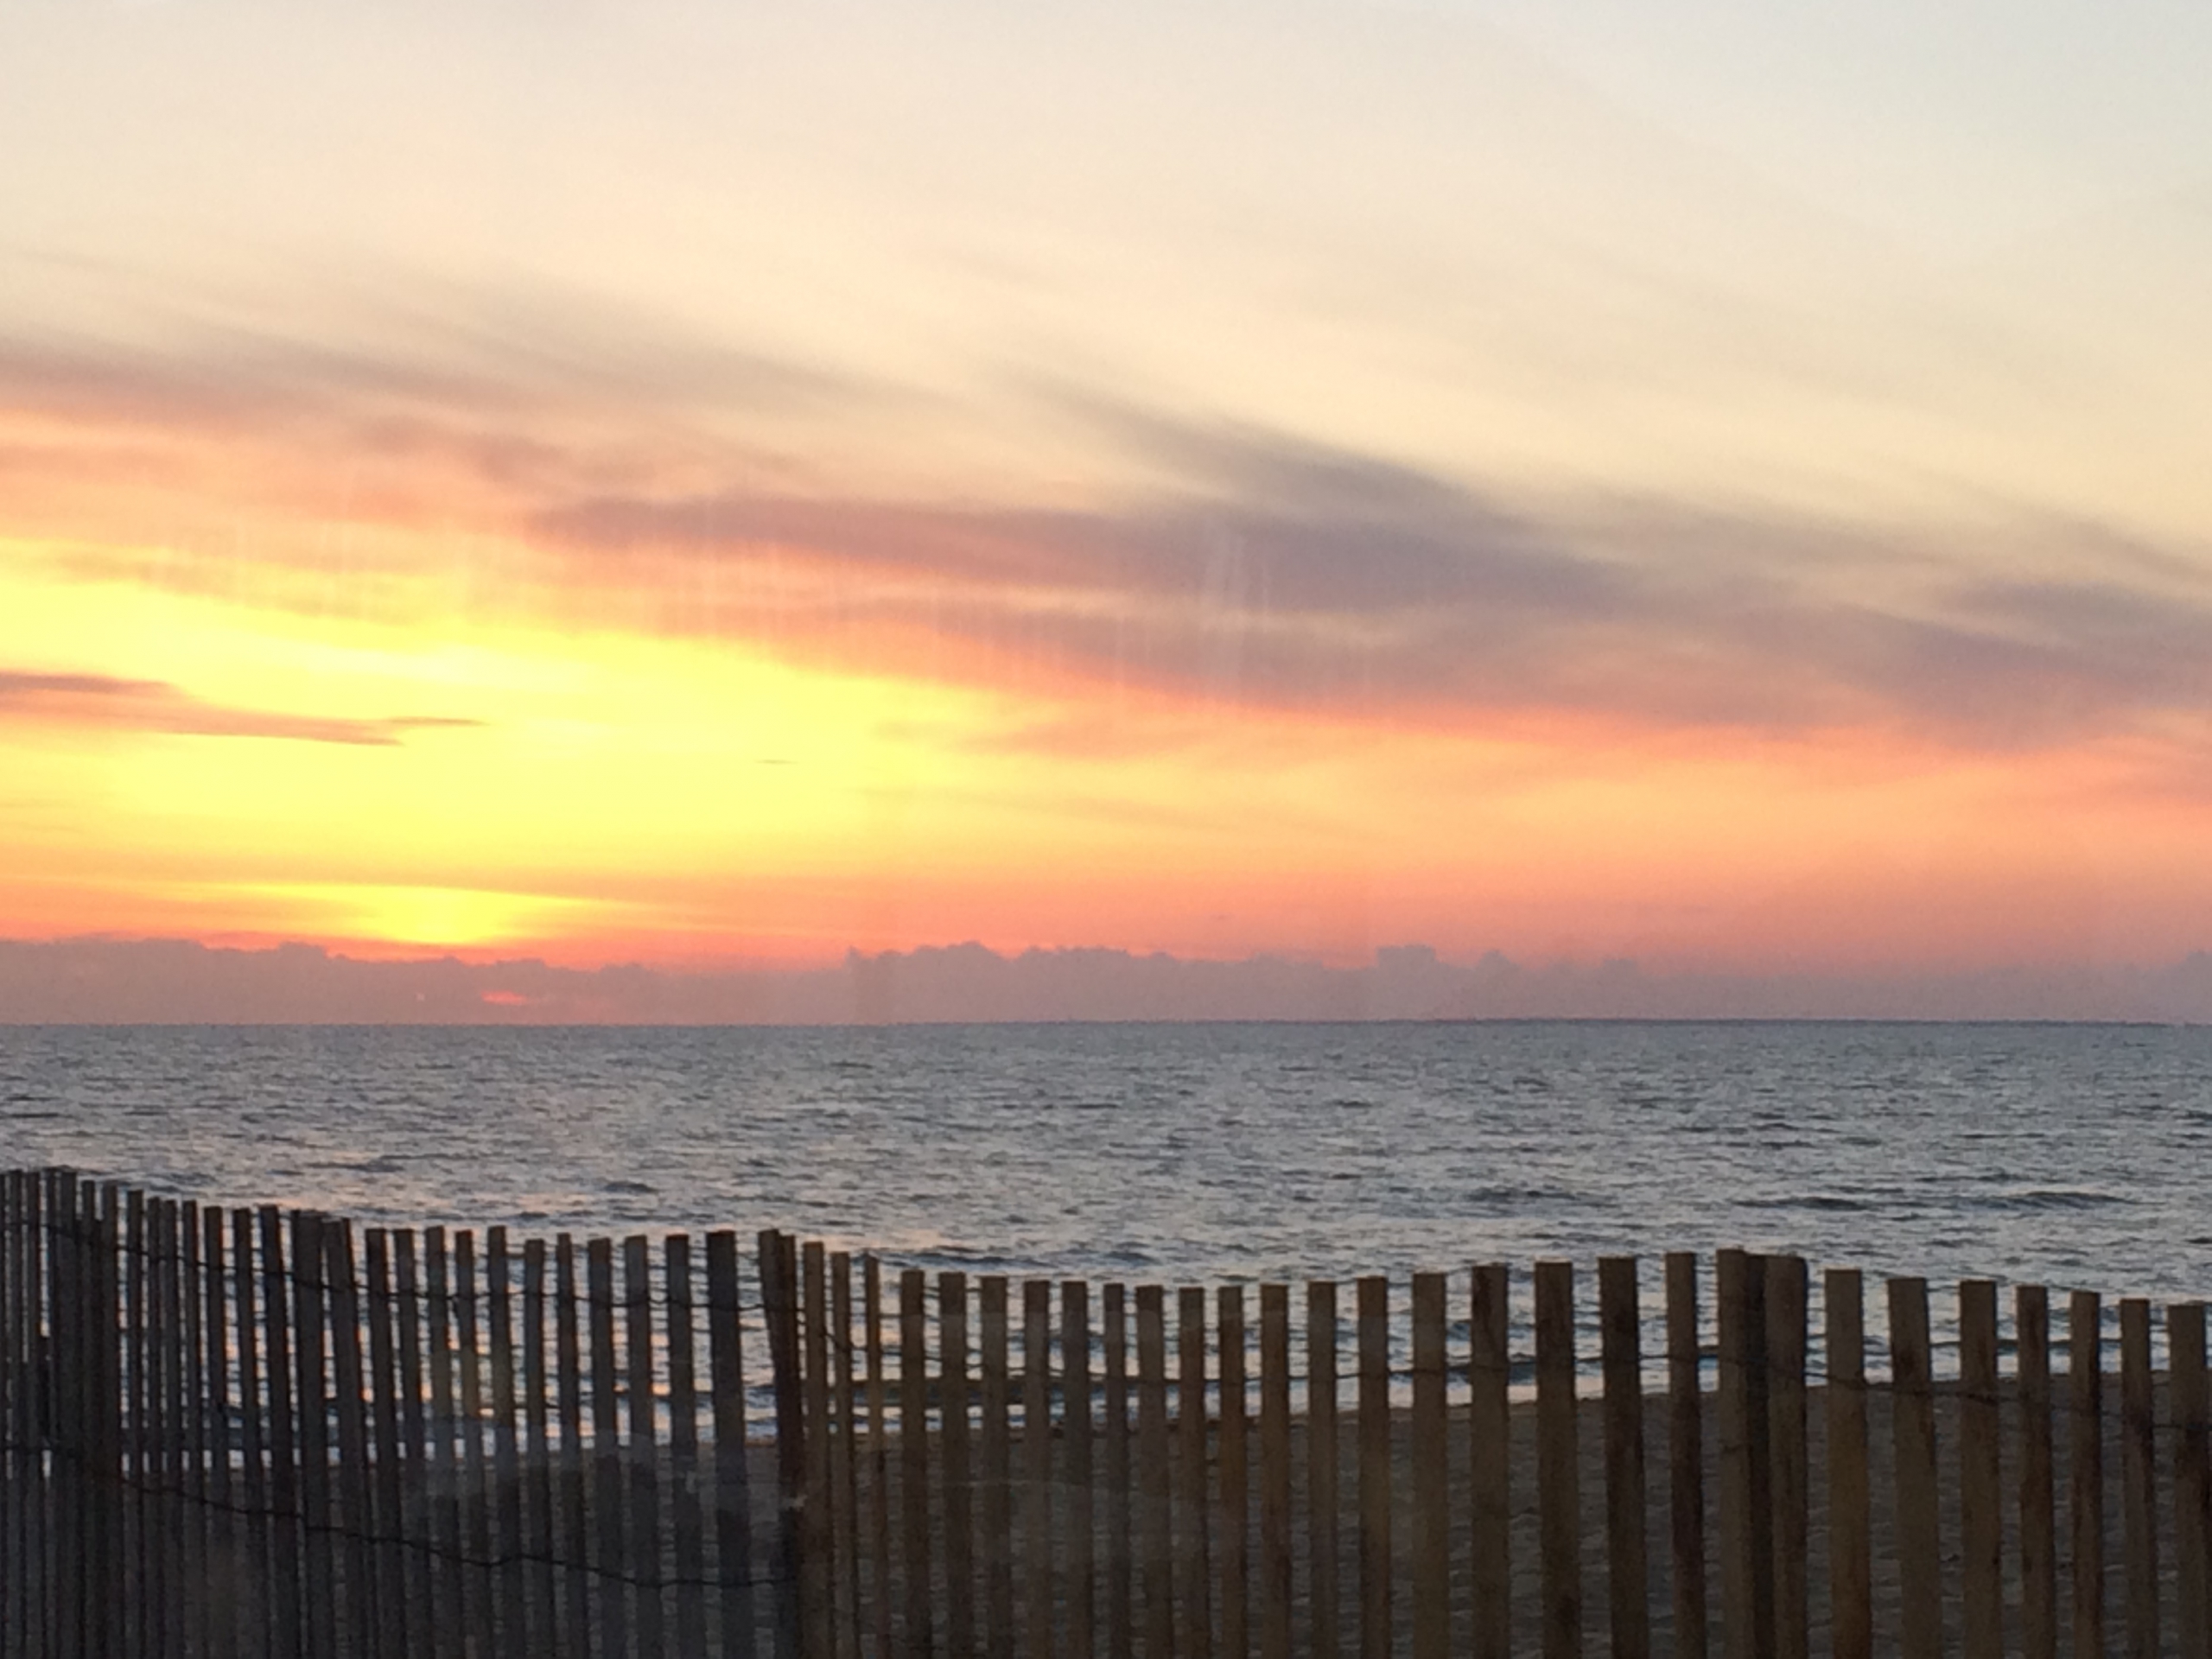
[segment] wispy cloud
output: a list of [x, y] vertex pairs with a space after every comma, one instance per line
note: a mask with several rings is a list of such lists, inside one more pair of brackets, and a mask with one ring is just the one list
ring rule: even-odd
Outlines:
[[95, 675], [0, 671], [0, 721], [173, 734], [289, 740], [353, 746], [391, 747], [415, 731], [481, 726], [476, 720], [436, 716], [400, 716], [367, 720], [292, 715], [230, 707], [197, 698], [167, 683]]
[[[1155, 424], [1146, 437], [1179, 480], [1152, 500], [1084, 512], [774, 498], [739, 492], [682, 497], [597, 496], [546, 509], [533, 524], [539, 537], [587, 556], [581, 581], [623, 581], [650, 573], [653, 555], [703, 564], [725, 576], [722, 601], [693, 601], [699, 627], [908, 626], [1125, 683], [1293, 707], [1338, 702], [1450, 716], [1477, 709], [1568, 709], [1643, 721], [1786, 730], [1844, 723], [1895, 723], [1974, 747], [2032, 745], [2212, 706], [2212, 582], [2186, 549], [2114, 561], [2115, 531], [2019, 512], [2009, 550], [1995, 532], [1859, 525], [1802, 513], [1725, 514], [1635, 499], [1518, 506], [1418, 468], [1266, 435], [1184, 431]], [[785, 580], [772, 589], [734, 579], [772, 562]], [[2003, 575], [2010, 551], [2027, 573]]]
[[[1708, 506], [1620, 493], [1544, 498], [1286, 433], [1164, 416], [1102, 396], [1015, 388], [1039, 423], [1077, 434], [1122, 485], [1077, 506], [1041, 506], [1011, 484], [929, 497], [887, 489], [859, 458], [839, 472], [834, 438], [802, 465], [744, 424], [863, 416], [906, 394], [823, 367], [683, 337], [661, 325], [555, 302], [517, 304], [486, 325], [449, 295], [405, 317], [340, 346], [237, 327], [160, 351], [84, 342], [0, 339], [0, 410], [37, 429], [14, 454], [0, 425], [0, 467], [25, 484], [16, 528], [36, 524], [39, 475], [67, 476], [69, 445], [111, 458], [152, 442], [227, 475], [213, 486], [172, 480], [187, 513], [231, 493], [242, 470], [294, 493], [315, 467], [347, 469], [342, 512], [410, 532], [433, 517], [505, 546], [489, 601], [554, 619], [731, 638], [846, 666], [980, 678], [1044, 672], [1211, 702], [1452, 722], [1505, 711], [1568, 711], [1638, 724], [1796, 732], [1874, 723], [1973, 749], [2025, 747], [2199, 718], [2212, 703], [2212, 555], [2026, 504], [1986, 503], [1954, 524], [1866, 522], [1789, 507]], [[327, 539], [264, 533], [214, 562], [327, 563]], [[58, 517], [99, 511], [92, 474]], [[193, 586], [189, 555], [148, 578]], [[334, 603], [323, 585], [297, 602]]]

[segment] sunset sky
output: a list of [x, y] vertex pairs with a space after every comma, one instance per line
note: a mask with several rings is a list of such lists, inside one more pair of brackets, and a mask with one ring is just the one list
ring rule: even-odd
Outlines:
[[950, 941], [1363, 962], [1382, 944], [1754, 974], [2169, 962], [2212, 941], [2212, 9], [2196, 3], [1494, 0], [753, 4], [732, 0], [10, 0], [0, 29], [0, 938], [105, 936], [675, 965], [806, 964]]

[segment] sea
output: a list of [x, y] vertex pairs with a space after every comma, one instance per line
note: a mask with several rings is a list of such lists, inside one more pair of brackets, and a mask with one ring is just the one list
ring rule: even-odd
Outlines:
[[0, 1027], [0, 1165], [62, 1165], [202, 1201], [307, 1205], [377, 1224], [505, 1225], [529, 1234], [784, 1229], [906, 1265], [1176, 1285], [1460, 1269], [1478, 1261], [1639, 1255], [1655, 1306], [1661, 1254], [1733, 1245], [1803, 1255], [1810, 1262], [1929, 1280], [1939, 1332], [1948, 1335], [1951, 1288], [1967, 1276], [2178, 1300], [2212, 1294], [2212, 1028], [2062, 1024], [1488, 1022], [753, 1028]]

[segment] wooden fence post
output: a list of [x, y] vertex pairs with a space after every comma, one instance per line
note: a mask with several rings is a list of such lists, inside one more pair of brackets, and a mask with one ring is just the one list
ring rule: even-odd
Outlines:
[[2159, 1595], [2154, 1407], [2151, 1345], [2151, 1309], [2145, 1299], [2126, 1298], [2120, 1304], [2123, 1531], [2128, 1605], [2126, 1651], [2130, 1659], [2156, 1659], [2159, 1652]]
[[1823, 1279], [1827, 1324], [1828, 1525], [1833, 1659], [1872, 1659], [1873, 1648], [1870, 1477], [1862, 1279], [1857, 1269], [1830, 1269]]
[[1446, 1342], [1446, 1279], [1440, 1273], [1415, 1274], [1412, 1281], [1412, 1414], [1410, 1434], [1412, 1492], [1412, 1637], [1414, 1659], [1446, 1659], [1450, 1651], [1450, 1599], [1449, 1452]]
[[1901, 1659], [1940, 1659], [1942, 1639], [1941, 1567], [1936, 1451], [1927, 1299], [1924, 1280], [1893, 1277], [1888, 1282], [1892, 1369], [1892, 1412], [1895, 1463], [1896, 1540], [1901, 1585]]
[[1646, 1481], [1640, 1312], [1637, 1260], [1631, 1256], [1608, 1256], [1599, 1262], [1599, 1317], [1605, 1414], [1604, 1452], [1605, 1485], [1610, 1644], [1614, 1659], [1649, 1659], [1650, 1646], [1646, 1524]]
[[1507, 1659], [1512, 1645], [1512, 1603], [1510, 1563], [1510, 1324], [1508, 1268], [1500, 1262], [1473, 1267], [1469, 1311], [1470, 1349], [1468, 1365], [1473, 1659]]
[[1576, 1360], [1573, 1316], [1573, 1270], [1571, 1262], [1540, 1261], [1535, 1266], [1538, 1505], [1542, 1607], [1542, 1652], [1545, 1659], [1580, 1659], [1582, 1640], [1582, 1592], [1580, 1567], [1580, 1466], [1575, 1382]]
[[1998, 1344], [1996, 1286], [1988, 1280], [1968, 1280], [1959, 1285], [1960, 1356], [1959, 1414], [1962, 1649], [1965, 1659], [2001, 1659], [2005, 1650]]
[[2181, 1654], [2187, 1659], [2208, 1659], [2207, 1548], [2212, 1541], [2212, 1491], [2208, 1491], [2205, 1311], [2202, 1302], [2174, 1305], [2167, 1309], [2171, 1410], [2173, 1431], [2177, 1624]]

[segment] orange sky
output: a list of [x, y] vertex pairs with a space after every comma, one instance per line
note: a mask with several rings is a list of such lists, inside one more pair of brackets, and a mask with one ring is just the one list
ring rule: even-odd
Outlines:
[[[798, 963], [949, 940], [1364, 960], [1380, 944], [1761, 971], [2164, 961], [2212, 944], [2212, 400], [2205, 200], [2085, 175], [2046, 201], [1998, 168], [1944, 215], [1823, 168], [1815, 131], [1777, 177], [1754, 107], [1699, 131], [1513, 17], [1319, 7], [1273, 32], [1230, 7], [1056, 23], [948, 5], [933, 22], [740, 19], [658, 1], [633, 16], [302, 17], [225, 3], [169, 12], [0, 16], [0, 48], [39, 88], [0, 114], [0, 937], [167, 936], [682, 963]], [[2027, 179], [2038, 133], [1997, 149]]]

